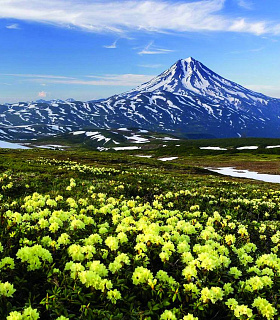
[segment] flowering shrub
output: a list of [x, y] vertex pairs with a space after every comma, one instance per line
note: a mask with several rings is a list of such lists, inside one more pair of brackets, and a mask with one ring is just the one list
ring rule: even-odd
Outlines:
[[[51, 180], [35, 189], [33, 180], [9, 171], [0, 174], [1, 195], [0, 200], [0, 276], [0, 318], [9, 320], [28, 319], [170, 319], [187, 320], [210, 319], [275, 319], [279, 314], [280, 264], [279, 250], [280, 244], [280, 191], [275, 188], [241, 184], [214, 177], [178, 177], [159, 170], [145, 168], [120, 170], [113, 168], [97, 168], [67, 160], [42, 160], [30, 162], [44, 172], [50, 168], [57, 185]], [[17, 196], [12, 194], [12, 190], [20, 190]]]

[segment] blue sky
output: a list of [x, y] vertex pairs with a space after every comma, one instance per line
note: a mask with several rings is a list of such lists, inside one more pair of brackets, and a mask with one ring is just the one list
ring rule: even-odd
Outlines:
[[152, 78], [171, 66], [176, 60], [192, 56], [219, 74], [254, 90], [275, 97], [280, 97], [280, 0], [274, 0], [175, 0], [154, 1], [134, 0], [27, 0], [1, 0], [0, 15], [0, 103], [44, 99], [61, 99], [72, 98], [82, 100], [105, 98], [128, 90]]

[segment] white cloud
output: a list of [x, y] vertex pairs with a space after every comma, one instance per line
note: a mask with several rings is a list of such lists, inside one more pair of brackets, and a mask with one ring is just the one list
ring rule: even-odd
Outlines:
[[254, 48], [247, 50], [235, 50], [228, 53], [232, 54], [242, 54], [250, 52], [259, 52], [265, 49], [265, 47], [260, 47], [258, 48]]
[[109, 49], [116, 49], [117, 47], [117, 43], [118, 39], [116, 40], [110, 45], [105, 45], [102, 47]]
[[17, 24], [10, 24], [12, 25], [7, 25], [6, 28], [9, 29], [20, 29], [19, 25]]
[[148, 68], [159, 68], [164, 66], [161, 64], [144, 64], [142, 65], [138, 65], [139, 67]]
[[246, 0], [238, 0], [238, 5], [243, 8], [248, 10], [252, 10], [253, 9], [253, 5], [252, 1]]
[[[167, 0], [144, 0], [140, 1], [132, 0], [118, 0], [120, 1], [107, 0], [101, 1], [77, 0], [30, 0], [26, 1], [22, 0], [1, 0], [1, 9], [0, 18], [24, 20], [51, 24], [63, 27], [74, 27], [91, 32], [113, 32], [121, 34], [131, 31], [174, 32], [224, 31], [251, 33], [258, 35], [263, 34], [280, 34], [280, 25], [274, 22], [264, 21], [255, 21], [250, 18], [242, 17], [237, 19], [221, 12], [225, 5], [226, 0], [199, 0], [188, 2], [182, 2]], [[249, 2], [239, 1], [240, 5], [248, 5]]]
[[64, 76], [48, 75], [32, 74], [0, 74], [2, 76], [16, 77], [31, 78], [49, 79], [76, 79], [74, 78]]
[[265, 49], [265, 47], [260, 47], [258, 48], [251, 49], [248, 51], [253, 52], [259, 52]]
[[[53, 78], [45, 79], [45, 83], [59, 84], [80, 85], [103, 86], [131, 86], [129, 87], [137, 86], [152, 79], [154, 77], [153, 75], [133, 74], [120, 74], [122, 75], [114, 74], [110, 74], [102, 76], [87, 76], [88, 79], [74, 79], [76, 78], [55, 79]], [[42, 80], [37, 78], [28, 79], [28, 81], [36, 82], [40, 82]], [[89, 78], [94, 80], [88, 80]]]
[[229, 31], [242, 32], [247, 32], [252, 33], [256, 35], [260, 35], [268, 33], [272, 31], [273, 30], [269, 30], [266, 22], [262, 21], [258, 22], [247, 22], [244, 18], [236, 20], [231, 26], [230, 25]]
[[42, 91], [38, 93], [38, 97], [45, 98], [47, 95], [48, 94], [44, 91]]
[[166, 54], [170, 52], [174, 52], [174, 50], [165, 49], [159, 48], [153, 46], [153, 41], [152, 41], [143, 49], [139, 52], [137, 53], [140, 55], [147, 55], [162, 54]]
[[[30, 81], [38, 83], [43, 86], [53, 83], [62, 84], [69, 84], [88, 85], [103, 86], [101, 85], [108, 86], [133, 86], [141, 84], [150, 80], [155, 75], [131, 74], [109, 74], [102, 76], [89, 75], [84, 77], [85, 79], [63, 76], [50, 75], [30, 74], [0, 74], [0, 75], [5, 76], [17, 77], [26, 78], [25, 81]], [[87, 80], [92, 79], [94, 80]]]

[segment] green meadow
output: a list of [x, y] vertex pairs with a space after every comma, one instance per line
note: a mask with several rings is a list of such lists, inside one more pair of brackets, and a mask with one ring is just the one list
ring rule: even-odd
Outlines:
[[[79, 148], [66, 151], [38, 150], [0, 150], [0, 319], [17, 320], [24, 319], [163, 319], [277, 319], [280, 315], [280, 220], [280, 185], [244, 179], [236, 179], [213, 174], [203, 168], [207, 166], [228, 165], [279, 174], [279, 150], [265, 148], [272, 141], [246, 141], [244, 145], [258, 145], [260, 149], [236, 151], [241, 140], [227, 141], [186, 141], [177, 146], [173, 143], [164, 148], [160, 148], [122, 152], [97, 152]], [[228, 147], [226, 151], [202, 150], [198, 147], [206, 145]], [[161, 162], [158, 157], [178, 156], [172, 161]], [[141, 158], [137, 155], [150, 155], [152, 158]]]

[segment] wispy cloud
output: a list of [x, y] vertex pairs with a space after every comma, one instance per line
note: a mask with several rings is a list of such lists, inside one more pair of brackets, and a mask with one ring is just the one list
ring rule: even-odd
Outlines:
[[[189, 2], [184, 2], [168, 0], [144, 0], [140, 1], [132, 0], [121, 0], [117, 1], [109, 0], [104, 1], [74, 0], [30, 0], [26, 1], [20, 0], [1, 0], [1, 18], [31, 21], [51, 24], [63, 27], [74, 27], [91, 32], [113, 32], [123, 34], [132, 31], [167, 32], [189, 32], [212, 31], [224, 31], [250, 33], [258, 35], [271, 34], [280, 34], [280, 22], [256, 20], [245, 16], [238, 18], [228, 15], [223, 12], [227, 0], [197, 0]], [[249, 7], [250, 1], [240, 0], [238, 4]]]
[[172, 52], [174, 52], [174, 50], [173, 50], [158, 48], [153, 45], [153, 41], [151, 41], [145, 48], [138, 52], [139, 55], [147, 55], [162, 54], [166, 54]]
[[133, 86], [141, 84], [150, 80], [154, 75], [132, 74], [107, 74], [102, 76], [92, 75], [88, 75], [81, 78], [62, 76], [51, 75], [29, 74], [0, 74], [2, 76], [16, 77], [25, 78], [25, 81], [29, 81], [38, 83], [43, 86], [45, 86], [48, 84], [76, 84], [80, 85], [113, 86]]
[[248, 10], [252, 10], [254, 6], [252, 2], [253, 1], [247, 0], [238, 0], [238, 5], [243, 8]]
[[251, 52], [259, 52], [265, 49], [265, 47], [259, 47], [261, 48], [256, 48], [248, 50]]
[[148, 68], [159, 68], [164, 66], [161, 64], [141, 64], [143, 65], [138, 65], [139, 67]]
[[261, 35], [269, 32], [266, 22], [262, 21], [258, 22], [247, 22], [244, 18], [236, 20], [229, 28], [230, 31], [241, 32], [247, 32], [252, 33], [257, 35]]
[[[109, 75], [99, 76], [91, 75], [84, 77], [87, 79], [70, 78], [66, 78], [68, 77], [57, 79], [59, 78], [45, 78], [45, 83], [50, 84], [58, 84], [79, 85], [102, 86], [131, 86], [129, 87], [137, 86], [152, 79], [154, 77], [153, 75], [133, 74], [107, 74]], [[40, 83], [41, 79], [35, 78], [26, 80], [29, 81]]]
[[277, 39], [265, 36], [262, 36], [262, 39], [265, 39], [275, 43], [280, 41]]
[[116, 40], [110, 45], [105, 45], [102, 47], [109, 49], [116, 49], [117, 47], [117, 45], [118, 39]]
[[260, 48], [255, 48], [247, 50], [235, 50], [228, 53], [230, 54], [242, 54], [250, 52], [259, 52], [265, 49], [265, 47], [258, 47]]
[[20, 29], [20, 28], [18, 24], [9, 24], [11, 25], [7, 25], [6, 28], [9, 29]]
[[75, 78], [63, 76], [51, 75], [32, 74], [31, 74], [0, 74], [2, 76], [17, 77], [28, 78], [32, 78], [49, 79], [75, 79]]

